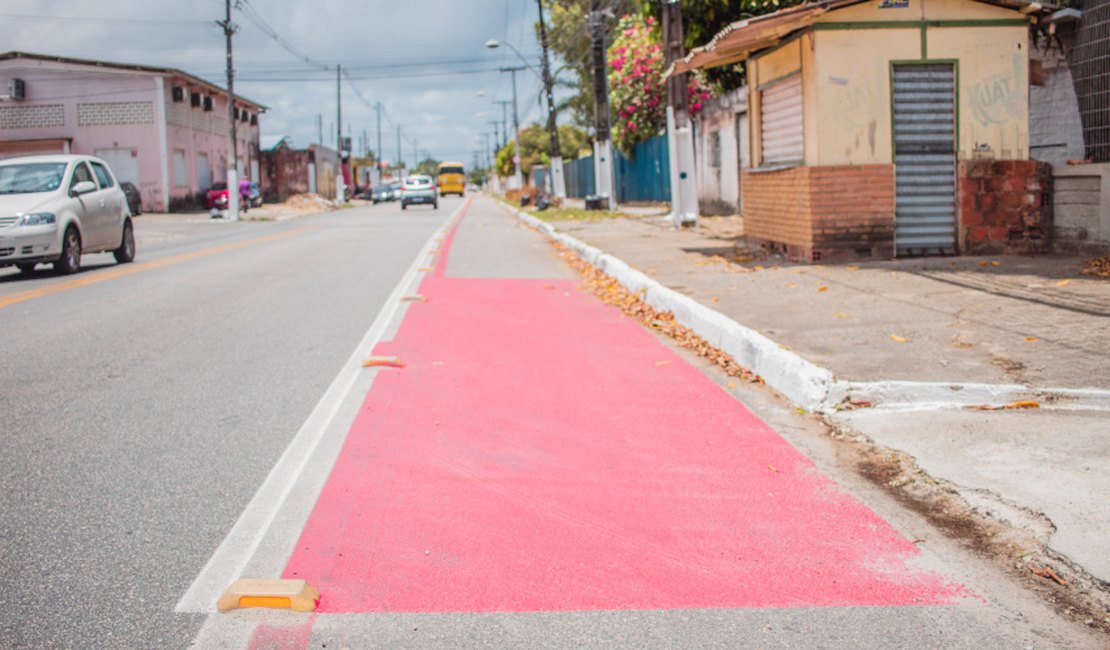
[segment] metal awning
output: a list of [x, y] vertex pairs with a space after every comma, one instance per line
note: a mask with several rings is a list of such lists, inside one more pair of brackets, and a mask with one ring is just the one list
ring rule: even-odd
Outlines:
[[[777, 45], [788, 36], [812, 25], [829, 12], [870, 0], [825, 0], [735, 22], [729, 25], [719, 32], [706, 44], [691, 50], [687, 56], [673, 63], [666, 72], [665, 76], [687, 72], [691, 70], [717, 67], [745, 60], [753, 53]], [[1047, 3], [1018, 0], [974, 0], [979, 2], [1014, 10], [1024, 15], [1048, 13], [1059, 8]]]

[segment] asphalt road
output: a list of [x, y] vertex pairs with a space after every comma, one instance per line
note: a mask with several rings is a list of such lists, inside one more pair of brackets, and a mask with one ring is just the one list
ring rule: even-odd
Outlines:
[[[1099, 647], [1101, 640], [1072, 623], [844, 467], [820, 425], [759, 386], [737, 383], [577, 290], [576, 280], [540, 235], [521, 226], [487, 199], [478, 198], [454, 232], [443, 229], [462, 200], [444, 199], [438, 211], [387, 204], [274, 223], [228, 223], [156, 217], [138, 219], [139, 258], [128, 268], [94, 258], [76, 279], [0, 271], [1, 346], [0, 647], [345, 647], [553, 647], [1014, 648]], [[235, 577], [294, 577], [302, 570], [325, 591], [316, 616], [260, 610], [215, 613], [214, 596]], [[357, 362], [368, 341], [408, 359], [407, 368], [366, 371]], [[429, 257], [418, 281], [428, 301], [401, 304], [397, 298]]]
[[[139, 253], [133, 265], [116, 267], [110, 255], [86, 256], [80, 275], [60, 278], [43, 265], [33, 277], [20, 276], [14, 269], [0, 269], [0, 305], [0, 319], [0, 431], [0, 647], [173, 647], [185, 645], [198, 631], [202, 617], [172, 613], [175, 604], [205, 564], [356, 345], [415, 255], [460, 200], [446, 199], [438, 211], [411, 209], [402, 213], [395, 203], [279, 222], [229, 223], [197, 218], [143, 216], [135, 219]], [[132, 273], [97, 281], [123, 269]]]

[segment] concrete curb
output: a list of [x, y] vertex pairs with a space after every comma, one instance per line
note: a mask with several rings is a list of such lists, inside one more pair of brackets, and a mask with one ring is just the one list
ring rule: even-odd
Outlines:
[[660, 283], [615, 257], [589, 245], [522, 211], [506, 206], [522, 221], [568, 247], [590, 263], [618, 281], [628, 290], [639, 295], [654, 308], [673, 313], [677, 321], [732, 357], [736, 362], [762, 377], [766, 384], [806, 410], [823, 413], [834, 413], [854, 403], [889, 409], [922, 410], [1008, 404], [1021, 400], [1036, 400], [1044, 410], [1110, 410], [1110, 391], [1094, 389], [1040, 388], [1014, 384], [893, 381], [860, 382], [837, 379], [829, 370], [816, 365], [759, 333], [704, 305]]

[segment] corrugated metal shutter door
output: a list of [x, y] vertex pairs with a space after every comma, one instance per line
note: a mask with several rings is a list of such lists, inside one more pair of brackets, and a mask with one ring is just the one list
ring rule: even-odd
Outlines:
[[803, 142], [802, 95], [801, 75], [798, 74], [768, 86], [761, 93], [761, 109], [762, 164], [800, 163], [804, 156]]
[[954, 68], [952, 64], [908, 64], [893, 66], [893, 93], [896, 187], [896, 211], [895, 240], [898, 255], [955, 254], [956, 213], [955, 104]]

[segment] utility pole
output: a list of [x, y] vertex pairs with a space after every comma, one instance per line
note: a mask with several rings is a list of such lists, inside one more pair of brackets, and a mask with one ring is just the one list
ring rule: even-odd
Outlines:
[[605, 36], [605, 17], [600, 9], [600, 0], [591, 0], [591, 9], [588, 20], [591, 37], [595, 119], [594, 163], [595, 179], [595, 195], [605, 199], [609, 210], [616, 209], [616, 199], [613, 180], [612, 149], [610, 138], [610, 113], [607, 74]]
[[543, 78], [549, 111], [547, 123], [550, 138], [551, 184], [553, 193], [561, 200], [565, 200], [566, 196], [563, 165], [557, 127], [556, 114], [556, 108], [553, 97], [553, 80], [550, 70], [546, 30], [544, 18], [542, 0], [537, 0], [541, 41], [543, 56], [542, 66]]
[[510, 100], [497, 100], [496, 103], [501, 105], [502, 111], [502, 119], [501, 124], [502, 128], [501, 135], [501, 142], [499, 148], [503, 147], [508, 143], [507, 126], [508, 126], [507, 107], [513, 102]]
[[336, 68], [337, 114], [337, 149], [339, 161], [339, 168], [336, 183], [336, 201], [341, 204], [345, 202], [345, 178], [343, 160], [343, 154], [344, 146], [342, 126], [341, 89], [341, 64], [337, 64]]
[[226, 41], [226, 69], [228, 92], [228, 111], [230, 147], [230, 157], [227, 170], [228, 204], [227, 218], [234, 220], [239, 219], [239, 206], [237, 142], [237, 122], [235, 113], [234, 76], [232, 38], [236, 28], [231, 19], [231, 0], [225, 0], [225, 21], [216, 21], [219, 26], [223, 27]]
[[521, 168], [521, 163], [519, 137], [520, 132], [517, 99], [516, 72], [522, 70], [527, 69], [523, 66], [499, 68], [503, 72], [510, 72], [512, 77], [513, 98], [512, 103], [513, 108], [514, 144], [514, 179], [515, 189], [523, 190], [523, 176]]
[[377, 102], [376, 106], [377, 112], [377, 144], [376, 165], [377, 173], [375, 179], [375, 184], [381, 184], [382, 178], [384, 171], [382, 167], [382, 161], [384, 153], [382, 146], [381, 121], [381, 111], [382, 109], [381, 102]]
[[404, 179], [405, 174], [405, 170], [402, 164], [401, 139], [401, 127], [399, 123], [396, 128], [397, 132], [397, 157], [398, 171], [402, 180]]
[[[676, 74], [667, 79], [667, 124], [672, 200], [672, 218], [676, 227], [697, 224], [698, 208], [696, 191], [694, 149], [692, 127], [687, 107], [687, 82], [685, 74]], [[660, 0], [663, 32], [663, 44], [666, 68], [684, 57], [684, 35], [680, 3], [676, 0]]]
[[317, 134], [318, 136], [317, 142], [321, 145], [325, 144], [323, 143], [323, 125], [322, 114], [318, 113], [316, 117]]

